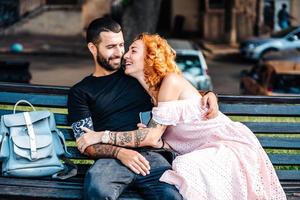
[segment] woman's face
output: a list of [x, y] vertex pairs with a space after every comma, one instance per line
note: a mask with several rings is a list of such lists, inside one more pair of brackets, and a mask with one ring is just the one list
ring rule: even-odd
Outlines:
[[126, 52], [124, 56], [125, 62], [125, 73], [128, 75], [133, 76], [135, 77], [139, 75], [143, 76], [144, 75], [143, 71], [144, 67], [144, 44], [142, 40], [136, 40], [131, 44], [127, 53]]

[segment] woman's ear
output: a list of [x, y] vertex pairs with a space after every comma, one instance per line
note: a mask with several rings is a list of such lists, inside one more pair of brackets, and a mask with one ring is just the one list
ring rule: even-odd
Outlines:
[[97, 55], [97, 47], [91, 42], [88, 43], [88, 48], [90, 52], [91, 52], [94, 57], [98, 56]]

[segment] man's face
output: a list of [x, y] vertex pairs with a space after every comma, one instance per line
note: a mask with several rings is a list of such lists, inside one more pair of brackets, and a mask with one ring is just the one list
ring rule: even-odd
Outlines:
[[118, 32], [120, 33], [108, 32], [101, 32], [100, 37], [100, 41], [98, 45], [96, 46], [97, 48], [97, 54], [96, 59], [98, 63], [100, 66], [108, 71], [114, 71], [120, 69], [122, 57], [124, 53], [124, 41], [122, 31]]

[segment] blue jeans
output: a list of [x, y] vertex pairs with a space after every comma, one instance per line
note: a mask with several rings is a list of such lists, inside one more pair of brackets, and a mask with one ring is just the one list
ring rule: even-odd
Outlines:
[[119, 160], [110, 158], [97, 160], [93, 165], [88, 171], [85, 178], [84, 185], [84, 198], [90, 200], [116, 200], [121, 194], [129, 185], [134, 187], [141, 194], [144, 199], [155, 200], [182, 200], [182, 197], [179, 193], [175, 186], [159, 181], [159, 179], [164, 172], [171, 167], [167, 160], [163, 156], [156, 152], [148, 151], [143, 152], [139, 152], [149, 161], [151, 167], [150, 174], [145, 176], [138, 175], [133, 172], [121, 163]]

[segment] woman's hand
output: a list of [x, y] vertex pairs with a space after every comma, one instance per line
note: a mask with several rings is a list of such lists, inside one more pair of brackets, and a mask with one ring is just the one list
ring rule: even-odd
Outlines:
[[138, 129], [140, 130], [148, 127], [146, 125], [142, 123], [138, 123], [137, 126]]
[[163, 143], [162, 139], [159, 139], [159, 142], [158, 140], [156, 144], [151, 147], [155, 148], [158, 148], [159, 149], [163, 148], [164, 143]]
[[89, 146], [95, 144], [97, 144], [101, 142], [102, 134], [102, 132], [96, 132], [85, 127], [80, 128], [85, 132], [83, 135], [76, 140], [77, 146], [77, 147], [81, 153], [84, 153], [85, 149]]
[[137, 174], [141, 174], [144, 176], [145, 176], [150, 173], [150, 166], [148, 161], [139, 153], [133, 150], [122, 148], [119, 152], [117, 156], [117, 160], [118, 158], [124, 165]]
[[209, 92], [203, 96], [201, 102], [203, 108], [208, 107], [208, 112], [207, 110], [206, 117], [207, 119], [211, 119], [217, 117], [219, 109], [218, 102], [218, 100], [216, 96], [213, 92]]

